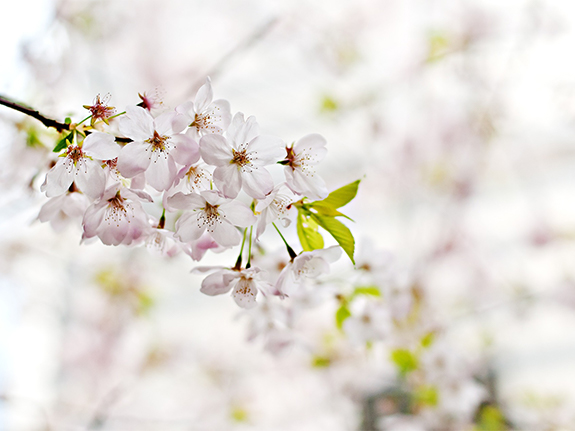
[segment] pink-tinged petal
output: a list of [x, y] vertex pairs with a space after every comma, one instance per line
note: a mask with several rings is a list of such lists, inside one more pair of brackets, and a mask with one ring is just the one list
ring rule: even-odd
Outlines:
[[248, 151], [253, 157], [253, 163], [257, 165], [268, 165], [273, 164], [283, 159], [285, 155], [285, 143], [280, 138], [264, 135], [260, 135], [253, 139], [248, 146]]
[[118, 157], [121, 148], [115, 141], [114, 136], [101, 132], [95, 131], [87, 136], [82, 145], [82, 149], [85, 154], [99, 160], [111, 160]]
[[324, 137], [318, 134], [309, 134], [297, 140], [293, 147], [293, 148], [297, 155], [303, 151], [315, 153], [318, 162], [322, 160], [327, 152], [326, 146], [327, 142]]
[[102, 222], [105, 214], [105, 208], [102, 202], [98, 204], [94, 204], [87, 208], [82, 221], [84, 232], [83, 236], [86, 238], [90, 238], [96, 236], [98, 229]]
[[150, 146], [139, 142], [132, 142], [122, 148], [118, 157], [117, 168], [122, 175], [128, 178], [131, 178], [145, 171], [151, 163], [151, 155], [149, 150]]
[[66, 192], [74, 180], [76, 168], [73, 163], [68, 157], [59, 159], [54, 167], [47, 173], [45, 181], [40, 189], [46, 193], [46, 197], [52, 197], [60, 195]]
[[324, 199], [329, 194], [324, 181], [320, 176], [316, 174], [304, 173], [299, 170], [293, 170], [290, 166], [285, 166], [286, 185], [294, 192], [315, 200]]
[[235, 226], [243, 227], [247, 227], [253, 225], [257, 220], [251, 209], [246, 205], [242, 203], [235, 201], [231, 201], [221, 205], [220, 208], [220, 212], [225, 215], [225, 219]]
[[214, 182], [217, 188], [223, 193], [226, 198], [236, 198], [242, 186], [242, 177], [237, 166], [233, 164], [227, 164], [229, 165], [218, 167], [214, 170], [213, 177]]
[[132, 200], [133, 201], [144, 201], [152, 203], [153, 199], [149, 194], [144, 191], [140, 189], [137, 189], [131, 188], [129, 189], [123, 189], [122, 191], [122, 195]]
[[90, 203], [87, 197], [81, 193], [70, 193], [65, 196], [61, 210], [69, 217], [82, 217]]
[[177, 106], [175, 110], [177, 114], [184, 114], [191, 118], [190, 123], [187, 124], [189, 125], [193, 119], [195, 115], [194, 102], [188, 101]]
[[244, 190], [247, 194], [255, 199], [263, 199], [273, 190], [274, 184], [271, 174], [263, 167], [254, 167], [251, 171], [242, 173], [242, 185]]
[[232, 293], [232, 295], [237, 305], [242, 308], [249, 309], [253, 308], [257, 305], [256, 298], [258, 291], [253, 281], [241, 278], [236, 284]]
[[167, 135], [168, 136], [173, 134], [172, 125], [174, 119], [176, 114], [171, 112], [167, 112], [160, 115], [154, 119], [154, 128], [157, 133], [161, 136]]
[[179, 113], [175, 113], [177, 114], [173, 117], [171, 128], [172, 126], [172, 131], [175, 133], [180, 133], [184, 131], [189, 125], [194, 120], [187, 114]]
[[152, 116], [143, 108], [136, 106], [126, 106], [126, 114], [119, 119], [119, 128], [121, 133], [125, 136], [130, 138], [135, 141], [143, 141], [153, 136], [154, 129]]
[[213, 239], [209, 234], [206, 233], [196, 241], [191, 244], [191, 251], [189, 254], [192, 258], [192, 259], [196, 261], [200, 261], [208, 250], [212, 249], [216, 249], [220, 247]]
[[75, 181], [81, 191], [91, 198], [96, 199], [102, 195], [104, 191], [106, 183], [106, 176], [104, 170], [97, 162], [90, 160], [84, 160], [83, 166], [79, 166], [77, 170], [76, 169]]
[[38, 220], [41, 222], [47, 222], [56, 217], [61, 210], [61, 208], [66, 197], [65, 195], [61, 195], [50, 199], [42, 206], [40, 211], [38, 215]]
[[213, 102], [210, 107], [210, 111], [212, 111], [216, 118], [219, 117], [216, 125], [220, 127], [225, 131], [229, 127], [232, 118], [230, 105], [228, 101], [223, 99], [220, 99]]
[[199, 143], [202, 159], [208, 164], [215, 166], [223, 166], [228, 165], [233, 158], [232, 149], [225, 138], [223, 136], [215, 134], [209, 134], [201, 138]]
[[230, 223], [224, 219], [221, 223], [215, 223], [212, 228], [213, 230], [209, 231], [213, 239], [219, 244], [224, 247], [230, 247], [235, 246], [239, 244], [242, 238], [242, 236], [238, 230]]
[[200, 194], [206, 201], [212, 205], [221, 205], [227, 203], [229, 200], [223, 197], [216, 191], [211, 190], [208, 190], [200, 192]]
[[206, 110], [206, 109], [211, 102], [213, 98], [213, 90], [212, 90], [210, 78], [208, 77], [205, 84], [201, 86], [197, 93], [194, 101], [196, 112], [201, 113]]
[[159, 191], [163, 191], [169, 189], [173, 183], [174, 180], [177, 173], [177, 169], [174, 161], [171, 155], [164, 156], [164, 154], [160, 154], [150, 164], [146, 172], [146, 179], [148, 184], [155, 189]]
[[201, 237], [207, 226], [199, 224], [198, 217], [200, 213], [199, 211], [197, 212], [186, 213], [180, 217], [176, 223], [176, 232], [175, 237], [179, 239], [183, 242], [188, 242], [196, 240]]
[[192, 210], [201, 208], [205, 207], [206, 200], [196, 193], [186, 194], [179, 192], [174, 195], [168, 198], [167, 201], [170, 206], [176, 209], [185, 210], [189, 209]]
[[255, 137], [259, 135], [259, 126], [254, 116], [250, 116], [245, 122], [243, 113], [239, 112], [233, 118], [227, 132], [228, 139], [236, 149], [240, 146], [248, 143], [254, 139]]
[[135, 190], [143, 190], [146, 186], [146, 182], [145, 171], [144, 171], [131, 178], [130, 185], [130, 189]]
[[210, 296], [214, 296], [224, 294], [231, 290], [231, 285], [224, 282], [223, 271], [219, 271], [207, 276], [202, 282], [200, 291], [205, 294]]
[[200, 156], [200, 151], [198, 143], [187, 135], [178, 134], [171, 137], [171, 141], [176, 147], [169, 153], [174, 157], [175, 162], [181, 165], [191, 165], [195, 163], [199, 160]]

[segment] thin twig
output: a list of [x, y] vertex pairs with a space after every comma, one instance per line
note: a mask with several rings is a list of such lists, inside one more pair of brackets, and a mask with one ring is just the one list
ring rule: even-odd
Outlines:
[[47, 127], [52, 127], [56, 129], [60, 132], [70, 129], [70, 125], [65, 123], [61, 123], [46, 117], [41, 114], [36, 110], [21, 103], [16, 102], [0, 94], [0, 104], [17, 111], [25, 114], [38, 120], [43, 123]]

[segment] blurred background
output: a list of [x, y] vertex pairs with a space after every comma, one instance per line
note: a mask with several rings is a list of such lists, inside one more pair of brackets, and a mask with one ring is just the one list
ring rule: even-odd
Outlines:
[[[227, 297], [206, 297], [199, 292], [200, 277], [189, 273], [195, 264], [187, 256], [159, 257], [145, 249], [80, 244], [80, 225], [57, 231], [35, 219], [46, 199], [39, 191], [56, 134], [20, 114], [0, 106], [0, 372], [0, 430], [216, 430], [239, 429], [282, 430], [420, 430], [575, 429], [575, 60], [575, 4], [571, 1], [519, 0], [378, 0], [305, 2], [142, 0], [100, 1], [26, 0], [10, 4], [0, 27], [0, 94], [30, 105], [52, 119], [82, 118], [97, 94], [111, 94], [110, 104], [120, 108], [139, 102], [138, 92], [155, 96], [170, 108], [190, 99], [210, 75], [216, 97], [229, 100], [233, 111], [256, 116], [263, 132], [291, 142], [308, 133], [320, 133], [328, 140], [328, 155], [318, 170], [331, 190], [362, 178], [357, 198], [345, 208], [358, 246], [356, 272], [342, 259], [330, 276], [334, 286], [318, 304], [301, 307], [301, 317], [283, 333], [290, 346], [271, 350], [260, 332], [252, 337], [260, 311], [246, 315]], [[383, 300], [392, 315], [409, 307], [409, 324], [390, 326], [384, 336], [358, 341], [350, 324], [340, 331], [334, 318], [347, 284], [367, 283], [384, 289]]]

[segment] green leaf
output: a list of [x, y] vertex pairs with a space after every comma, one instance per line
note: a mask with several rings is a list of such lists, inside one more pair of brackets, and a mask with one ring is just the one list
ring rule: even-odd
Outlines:
[[317, 223], [317, 224], [330, 233], [333, 237], [344, 250], [351, 260], [355, 266], [354, 255], [355, 242], [352, 233], [344, 224], [332, 217], [322, 216], [312, 213], [311, 216]]
[[431, 345], [434, 341], [435, 337], [435, 333], [433, 332], [428, 332], [421, 340], [421, 346], [425, 348], [427, 348], [431, 346]]
[[435, 386], [427, 385], [418, 387], [415, 391], [414, 396], [417, 403], [433, 407], [437, 406], [439, 399], [439, 394], [437, 389]]
[[324, 241], [322, 236], [318, 231], [318, 227], [317, 223], [306, 216], [300, 212], [297, 219], [297, 231], [300, 242], [304, 251], [311, 251], [317, 249], [322, 249], [324, 246]]
[[65, 120], [65, 124], [71, 124], [71, 120], [72, 121], [70, 117], [66, 117]]
[[360, 180], [357, 180], [334, 191], [328, 195], [328, 197], [320, 201], [316, 201], [309, 204], [312, 207], [320, 206], [335, 209], [342, 207], [348, 203], [356, 196]]
[[508, 429], [505, 422], [505, 418], [497, 407], [490, 405], [486, 405], [481, 411], [479, 415], [478, 425], [476, 429], [482, 431], [502, 431]]
[[353, 221], [352, 219], [344, 214], [333, 208], [317, 204], [318, 205], [313, 205], [313, 209], [317, 211], [317, 213], [323, 216], [327, 216], [332, 217], [340, 216], [348, 219], [349, 220]]
[[343, 328], [343, 324], [344, 322], [347, 318], [351, 317], [351, 313], [345, 302], [341, 304], [341, 305], [338, 309], [335, 316], [337, 328], [341, 330]]
[[67, 148], [68, 144], [67, 145], [68, 136], [69, 136], [73, 135], [70, 133], [70, 134], [62, 138], [56, 145], [53, 150], [53, 152], [57, 153], [66, 148]]
[[360, 295], [368, 295], [372, 296], [381, 297], [381, 293], [378, 287], [376, 286], [360, 286], [362, 287], [357, 287], [354, 289], [353, 296]]
[[314, 356], [312, 360], [312, 367], [317, 368], [324, 368], [328, 367], [331, 363], [331, 362], [330, 358], [322, 356]]
[[397, 349], [391, 352], [391, 357], [392, 361], [396, 364], [401, 375], [404, 376], [410, 372], [416, 370], [418, 366], [418, 361], [416, 357], [413, 353], [406, 349]]

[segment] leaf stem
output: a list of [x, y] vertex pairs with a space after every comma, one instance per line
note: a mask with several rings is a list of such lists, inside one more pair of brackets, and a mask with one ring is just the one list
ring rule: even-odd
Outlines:
[[250, 228], [249, 246], [248, 251], [249, 251], [248, 260], [246, 265], [246, 269], [251, 267], [251, 263], [252, 247], [252, 242], [253, 224]]

